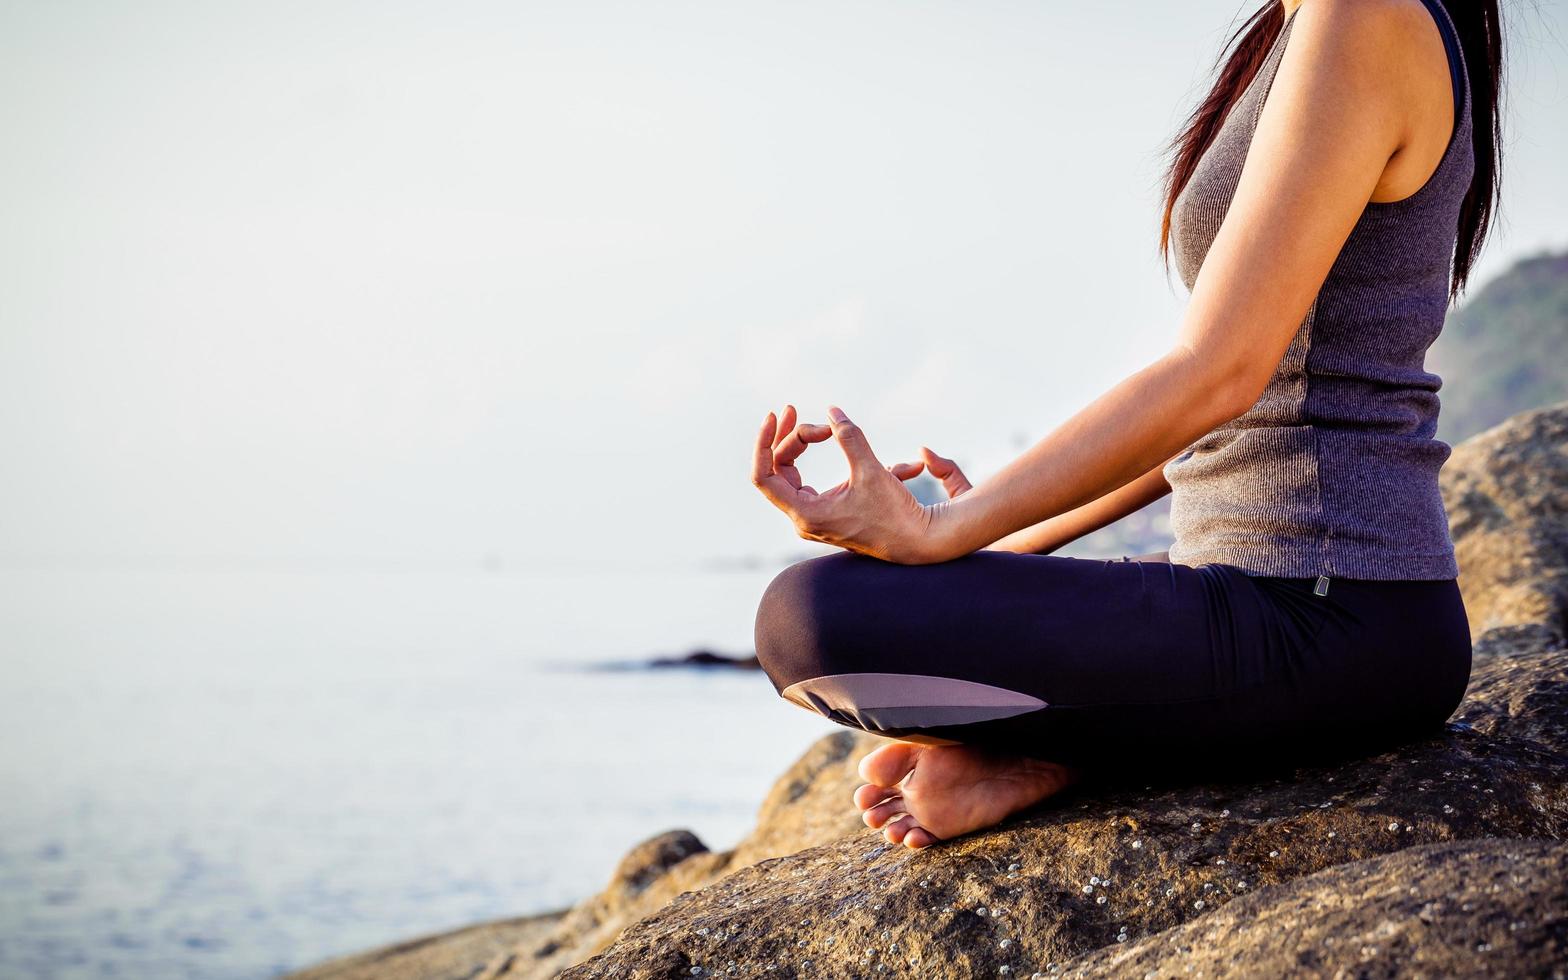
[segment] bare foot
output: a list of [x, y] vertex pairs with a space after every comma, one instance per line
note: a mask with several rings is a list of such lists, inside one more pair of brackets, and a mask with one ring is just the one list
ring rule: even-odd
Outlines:
[[935, 745], [893, 741], [868, 753], [859, 764], [859, 775], [868, 781], [854, 792], [854, 800], [868, 826], [882, 829], [886, 840], [916, 849], [992, 825], [1062, 789], [1078, 779], [1078, 770], [1060, 764], [994, 752], [967, 745]]

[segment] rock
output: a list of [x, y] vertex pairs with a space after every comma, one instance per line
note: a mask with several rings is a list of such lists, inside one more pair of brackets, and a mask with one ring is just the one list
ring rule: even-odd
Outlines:
[[506, 970], [496, 974], [512, 977], [552, 977], [591, 951], [610, 943], [626, 924], [667, 903], [674, 895], [712, 879], [723, 870], [727, 856], [713, 853], [694, 835], [685, 829], [663, 833], [638, 844], [622, 858], [606, 890], [576, 905], [546, 935], [531, 937], [532, 942], [518, 947]]
[[541, 915], [499, 921], [407, 941], [367, 952], [340, 958], [288, 975], [283, 980], [467, 980], [506, 971], [519, 946], [527, 946], [551, 930], [564, 914], [563, 910]]
[[1568, 401], [1519, 415], [1456, 446], [1439, 476], [1461, 573], [1460, 582], [1478, 656], [1532, 649], [1568, 647]]
[[[734, 872], [698, 891], [688, 892], [628, 929], [608, 951], [565, 974], [570, 977], [660, 977], [712, 969], [786, 976], [856, 976], [873, 972], [876, 963], [908, 967], [913, 956], [924, 971], [939, 976], [997, 975], [1002, 966], [1025, 975], [1120, 942], [1136, 941], [1208, 915], [1239, 896], [1330, 868], [1428, 843], [1486, 837], [1560, 837], [1568, 827], [1568, 759], [1524, 737], [1490, 735], [1463, 725], [1432, 737], [1360, 760], [1300, 769], [1269, 781], [1225, 781], [1167, 788], [1071, 789], [1007, 824], [917, 853], [888, 843], [870, 830]], [[1561, 670], [1562, 661], [1541, 660], [1544, 669]]]
[[755, 654], [744, 656], [733, 656], [706, 650], [696, 650], [682, 656], [654, 658], [646, 665], [656, 668], [685, 667], [697, 667], [704, 668], [715, 667], [760, 670], [760, 663]]
[[1139, 980], [1146, 977], [1200, 976], [1219, 979], [1310, 975], [1328, 977], [1568, 977], [1568, 845], [1558, 841], [1497, 839], [1429, 844], [1335, 867], [1234, 900], [1214, 913], [1145, 940], [1112, 945], [1066, 962], [1055, 976]]
[[[653, 914], [680, 892], [697, 889], [737, 870], [851, 836], [875, 846], [885, 844], [878, 833], [868, 830], [849, 801], [860, 781], [857, 769], [860, 756], [880, 744], [880, 739], [847, 729], [819, 739], [777, 780], [760, 807], [754, 831], [731, 852], [711, 855], [693, 843], [690, 861], [665, 862], [666, 881], [634, 898], [610, 887], [616, 899], [598, 895], [579, 906], [594, 913], [562, 919], [545, 935], [536, 936], [532, 949], [519, 948], [506, 978], [548, 977], [603, 950], [623, 927]], [[1568, 753], [1568, 738], [1563, 735], [1562, 707], [1568, 694], [1568, 652], [1530, 655], [1524, 660], [1492, 659], [1475, 666], [1468, 695], [1449, 730], [1462, 737], [1503, 734], [1542, 744], [1527, 747], [1527, 753]], [[1335, 776], [1323, 790], [1312, 786], [1306, 792], [1313, 806], [1350, 786], [1349, 776]], [[1453, 781], [1440, 773], [1432, 787]], [[1454, 837], [1476, 833], [1472, 828], [1455, 831]], [[1476, 791], [1483, 800], [1495, 794]], [[1153, 848], [1149, 840], [1141, 840], [1143, 848]]]
[[1568, 671], [1568, 650], [1490, 658], [1478, 662], [1473, 669], [1467, 695], [1450, 724], [1467, 726], [1486, 735], [1505, 735], [1533, 740], [1552, 752], [1568, 756]]

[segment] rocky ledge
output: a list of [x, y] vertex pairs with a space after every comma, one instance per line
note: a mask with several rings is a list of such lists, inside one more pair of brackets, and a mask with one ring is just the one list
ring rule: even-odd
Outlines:
[[[780, 779], [762, 805], [754, 832], [732, 851], [713, 853], [686, 830], [660, 834], [627, 854], [605, 891], [556, 916], [531, 921], [525, 934], [503, 951], [462, 932], [439, 958], [442, 938], [424, 941], [406, 958], [393, 949], [370, 955], [380, 977], [868, 977], [876, 975], [943, 977], [1568, 976], [1568, 447], [1568, 402], [1521, 415], [1458, 446], [1442, 476], [1477, 655], [1466, 699], [1443, 731], [1377, 755], [1230, 781], [1130, 786], [1080, 784], [1000, 826], [919, 852], [889, 845], [849, 807], [857, 759], [877, 740], [848, 730], [822, 738]], [[312, 971], [317, 978], [348, 976], [364, 956]]]

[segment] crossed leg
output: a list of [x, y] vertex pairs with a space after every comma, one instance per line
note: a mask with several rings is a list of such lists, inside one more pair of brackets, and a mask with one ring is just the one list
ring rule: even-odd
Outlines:
[[910, 567], [845, 552], [799, 562], [776, 575], [761, 599], [756, 620], [757, 656], [781, 697], [842, 724], [896, 740], [865, 756], [854, 800], [867, 824], [915, 849], [990, 825], [1089, 775], [1112, 780], [1231, 773], [1360, 754], [1439, 729], [1463, 697], [1472, 664], [1468, 623], [1456, 580], [1337, 580], [1323, 593], [1312, 578], [1262, 578], [1225, 564], [1179, 565], [1158, 556], [1116, 560], [981, 551], [942, 563]]
[[[758, 608], [757, 655], [782, 697], [843, 724], [894, 739], [864, 757], [854, 801], [869, 826], [882, 829], [889, 841], [916, 848], [980, 829], [1039, 802], [1078, 780], [1082, 744], [1128, 714], [1125, 700], [1201, 699], [1213, 695], [1217, 684], [1207, 646], [1211, 633], [1196, 571], [1183, 567], [1180, 581], [1160, 555], [1149, 563], [981, 552], [936, 565], [903, 566], [845, 552], [798, 562], [773, 579]], [[1202, 636], [1204, 649], [1184, 661], [1167, 648]]]

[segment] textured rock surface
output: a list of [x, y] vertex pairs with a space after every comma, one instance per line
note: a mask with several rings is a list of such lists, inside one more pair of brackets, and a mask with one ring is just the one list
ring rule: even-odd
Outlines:
[[1460, 580], [1478, 656], [1568, 646], [1568, 402], [1522, 414], [1457, 445], [1439, 476], [1461, 573]]
[[1069, 961], [1054, 975], [1065, 977], [1126, 978], [1185, 976], [1236, 978], [1299, 976], [1352, 977], [1568, 977], [1568, 843], [1537, 840], [1484, 840], [1425, 845], [1332, 868], [1237, 899], [1212, 914], [1142, 942], [1122, 944]]
[[1568, 652], [1548, 652], [1492, 658], [1478, 663], [1473, 669], [1466, 700], [1455, 714], [1450, 725], [1467, 725], [1484, 734], [1500, 734], [1531, 739], [1560, 754], [1568, 755], [1568, 684]]
[[701, 885], [723, 872], [727, 856], [710, 852], [690, 831], [680, 830], [660, 834], [639, 844], [622, 858], [607, 889], [574, 907], [548, 933], [520, 946], [503, 975], [516, 976], [551, 976], [582, 958], [585, 950], [600, 948], [615, 938], [625, 924], [664, 904], [681, 891]]

